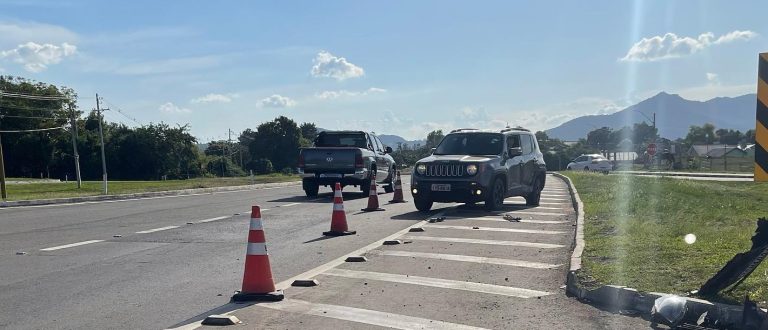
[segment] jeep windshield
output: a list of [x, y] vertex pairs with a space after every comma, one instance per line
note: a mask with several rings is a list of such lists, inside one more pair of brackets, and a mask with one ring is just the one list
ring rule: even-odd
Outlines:
[[367, 140], [364, 133], [347, 132], [339, 133], [321, 133], [315, 142], [315, 147], [350, 147], [367, 148]]
[[496, 133], [458, 133], [447, 135], [438, 146], [433, 154], [436, 155], [500, 155], [503, 149], [503, 135]]

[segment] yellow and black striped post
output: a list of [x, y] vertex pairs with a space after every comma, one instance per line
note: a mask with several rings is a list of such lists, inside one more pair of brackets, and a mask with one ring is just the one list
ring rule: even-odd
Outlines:
[[757, 98], [756, 117], [756, 125], [755, 138], [756, 142], [755, 149], [755, 157], [754, 182], [768, 182], [768, 90], [768, 53], [762, 53], [759, 55], [758, 76]]

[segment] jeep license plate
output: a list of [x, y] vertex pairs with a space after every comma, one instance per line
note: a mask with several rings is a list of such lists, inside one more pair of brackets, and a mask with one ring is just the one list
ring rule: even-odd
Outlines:
[[449, 184], [432, 184], [431, 186], [431, 190], [434, 191], [451, 191], [451, 185]]

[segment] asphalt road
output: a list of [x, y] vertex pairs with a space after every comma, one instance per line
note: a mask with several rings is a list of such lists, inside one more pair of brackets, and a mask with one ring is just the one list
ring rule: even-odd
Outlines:
[[[332, 207], [330, 189], [321, 190], [320, 198], [308, 200], [298, 185], [268, 189], [124, 201], [0, 209], [0, 328], [21, 329], [80, 329], [84, 328], [119, 329], [158, 329], [182, 325], [227, 305], [232, 293], [240, 289], [251, 205], [261, 205], [273, 274], [277, 283], [318, 267], [425, 220], [430, 216], [417, 213], [412, 203], [386, 205], [392, 194], [379, 195], [385, 212], [360, 213], [359, 209], [365, 207], [368, 200], [351, 186], [345, 194], [345, 207], [350, 228], [357, 231], [358, 235], [327, 239], [321, 233], [329, 229]], [[604, 321], [614, 317], [564, 297], [557, 289], [563, 282], [565, 271], [550, 270], [531, 279], [548, 283], [541, 289], [558, 298], [556, 303], [578, 316], [580, 324], [604, 328], [627, 321]], [[552, 255], [527, 255], [542, 262], [562, 263], [570, 253], [565, 247]], [[454, 205], [438, 204], [433, 212], [465, 217]], [[340, 322], [347, 328], [357, 328], [351, 321], [310, 320], [317, 327], [325, 327]], [[449, 243], [427, 241], [419, 247], [424, 252]], [[499, 236], [496, 232], [486, 235], [475, 232], [473, 238]], [[439, 269], [451, 274], [451, 264], [443, 264]], [[416, 265], [392, 264], [393, 270]], [[567, 234], [556, 239], [565, 243], [571, 238]], [[541, 320], [530, 319], [528, 325], [541, 325]], [[435, 234], [453, 229], [433, 228]], [[557, 320], [559, 313], [550, 313], [547, 317]], [[564, 326], [569, 319], [554, 321]], [[420, 298], [410, 297], [408, 301], [417, 302]], [[344, 282], [338, 282], [339, 287], [346, 290]], [[506, 323], [490, 323], [492, 328]], [[268, 311], [274, 316], [284, 312]], [[344, 276], [330, 276], [337, 281]], [[386, 256], [397, 260], [405, 257]], [[331, 278], [323, 282], [334, 283]]]

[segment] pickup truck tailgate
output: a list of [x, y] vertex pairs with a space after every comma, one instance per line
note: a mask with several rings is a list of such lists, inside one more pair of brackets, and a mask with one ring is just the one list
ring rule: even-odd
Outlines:
[[306, 173], [354, 173], [355, 167], [355, 161], [357, 149], [353, 148], [311, 148], [301, 150], [304, 160]]

